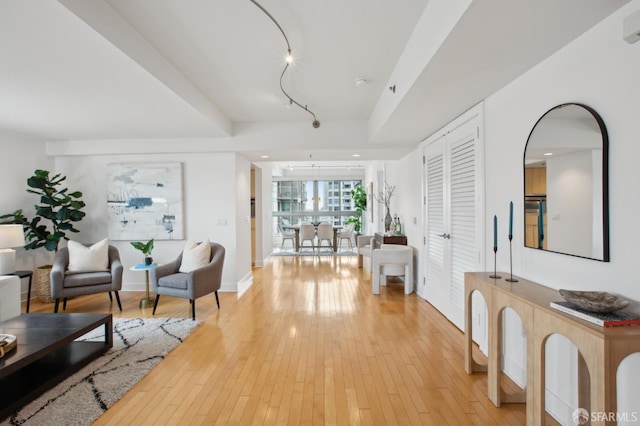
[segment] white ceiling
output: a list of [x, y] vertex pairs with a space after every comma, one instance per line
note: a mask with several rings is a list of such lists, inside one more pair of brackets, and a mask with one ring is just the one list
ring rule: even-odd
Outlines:
[[[300, 108], [289, 107], [278, 86], [286, 47], [284, 38], [270, 19], [248, 0], [0, 0], [0, 129], [55, 141], [172, 138], [235, 140], [243, 130], [262, 125], [300, 128], [300, 122], [308, 122], [308, 133], [320, 131], [311, 127], [311, 116]], [[365, 160], [389, 154], [381, 148], [414, 146], [438, 128], [505, 85], [629, 1], [625, 0], [401, 0], [258, 0], [285, 29], [296, 61], [284, 77], [284, 85], [291, 96], [314, 112], [324, 126], [362, 128], [366, 144], [342, 142], [318, 160], [342, 159], [356, 147]], [[283, 143], [268, 152], [275, 160], [295, 159], [295, 137], [289, 145]], [[370, 84], [356, 88], [354, 78], [365, 77]], [[395, 94], [388, 88], [396, 84]]]

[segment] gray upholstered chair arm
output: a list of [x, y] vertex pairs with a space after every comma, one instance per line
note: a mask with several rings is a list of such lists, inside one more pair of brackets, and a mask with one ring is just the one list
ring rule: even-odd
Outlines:
[[111, 262], [111, 270], [112, 280], [111, 282], [113, 290], [121, 290], [122, 286], [123, 266], [119, 258]]
[[54, 298], [62, 291], [66, 269], [67, 269], [69, 261], [68, 248], [61, 248], [56, 252], [50, 274], [51, 293]]
[[176, 273], [178, 272], [180, 267], [181, 263], [178, 258], [173, 260], [173, 261], [166, 263], [158, 265], [157, 267], [152, 270], [156, 272], [158, 278]]
[[212, 250], [215, 250], [209, 264], [192, 272], [193, 274], [197, 276], [197, 279], [208, 277], [212, 280], [221, 275], [224, 261], [225, 252], [221, 245], [217, 247], [212, 247]]
[[189, 279], [192, 284], [195, 281], [207, 280], [212, 281], [215, 279], [216, 274], [216, 270], [220, 269], [218, 264], [210, 263], [205, 266], [189, 272]]
[[110, 267], [110, 271], [112, 275], [116, 275], [121, 271], [123, 270], [123, 266], [120, 260], [121, 259], [117, 259], [112, 261]]

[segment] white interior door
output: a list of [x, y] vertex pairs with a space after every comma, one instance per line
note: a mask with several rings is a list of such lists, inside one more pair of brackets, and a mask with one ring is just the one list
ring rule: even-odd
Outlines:
[[425, 243], [426, 247], [425, 272], [425, 297], [453, 323], [461, 329], [464, 329], [464, 273], [470, 271], [480, 271], [483, 264], [480, 247], [483, 240], [482, 235], [482, 163], [480, 143], [480, 122], [477, 116], [456, 126], [442, 136], [433, 140], [424, 150], [425, 175]]
[[449, 246], [446, 237], [446, 230], [449, 229], [447, 209], [445, 169], [445, 159], [446, 137], [442, 137], [430, 145], [425, 149], [425, 167], [426, 209], [425, 232], [426, 236], [425, 289], [425, 296], [427, 300], [444, 313], [449, 297], [448, 278], [446, 272], [449, 268]]

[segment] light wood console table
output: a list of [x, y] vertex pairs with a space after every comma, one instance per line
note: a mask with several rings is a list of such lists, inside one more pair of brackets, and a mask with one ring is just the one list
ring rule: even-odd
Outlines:
[[[490, 278], [491, 272], [466, 272], [465, 277], [465, 369], [468, 374], [487, 371], [488, 397], [498, 408], [501, 403], [526, 402], [526, 417], [528, 425], [543, 425], [545, 417], [545, 344], [548, 337], [556, 333], [567, 337], [578, 349], [578, 406], [594, 413], [615, 413], [617, 408], [616, 389], [616, 372], [621, 361], [630, 354], [640, 351], [640, 326], [601, 327], [551, 308], [549, 302], [563, 300], [558, 291], [518, 277], [518, 282], [511, 283], [504, 280], [508, 273], [499, 273], [503, 279]], [[507, 307], [513, 309], [520, 317], [527, 336], [527, 389], [518, 394], [508, 394], [500, 387], [503, 331], [502, 311]], [[481, 365], [473, 359], [472, 322], [472, 294], [476, 290], [484, 297], [487, 306], [488, 318], [488, 365]], [[603, 421], [592, 421], [593, 425], [616, 424]]]

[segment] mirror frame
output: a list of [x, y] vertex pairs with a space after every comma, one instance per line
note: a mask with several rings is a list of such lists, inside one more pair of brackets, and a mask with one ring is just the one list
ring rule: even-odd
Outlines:
[[[608, 164], [609, 139], [605, 124], [600, 115], [592, 108], [586, 105], [578, 103], [566, 103], [557, 105], [545, 112], [536, 122], [532, 128], [527, 139], [523, 155], [523, 213], [524, 233], [523, 244], [525, 248], [566, 255], [604, 262], [610, 262], [609, 225], [609, 202], [608, 177], [609, 173]], [[526, 245], [526, 213], [524, 204], [526, 200], [526, 156], [531, 137], [539, 123], [553, 111], [568, 106], [577, 106], [582, 108], [592, 115], [599, 127], [602, 138], [602, 213], [603, 250], [602, 259], [598, 258], [583, 256], [575, 254], [545, 249], [529, 246]]]

